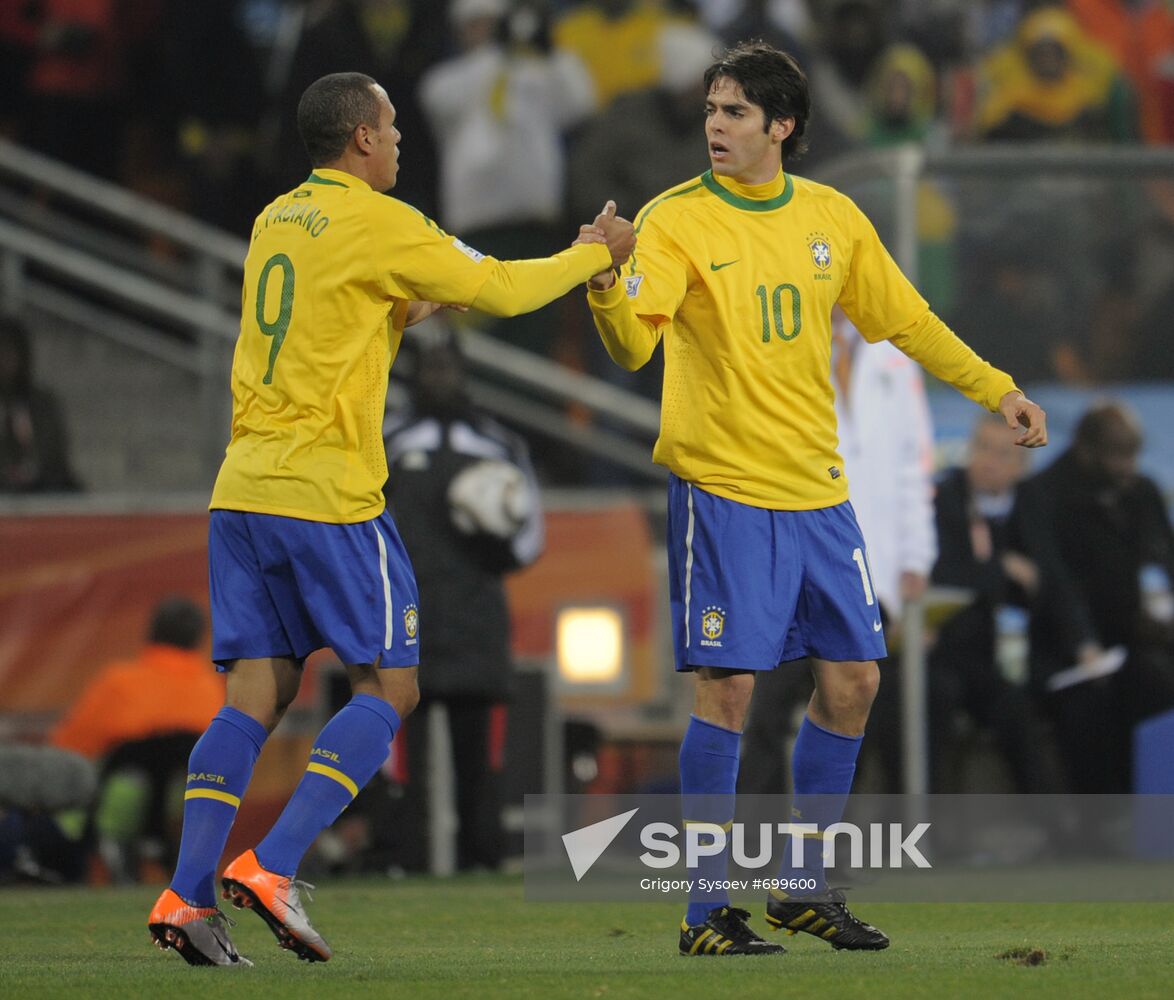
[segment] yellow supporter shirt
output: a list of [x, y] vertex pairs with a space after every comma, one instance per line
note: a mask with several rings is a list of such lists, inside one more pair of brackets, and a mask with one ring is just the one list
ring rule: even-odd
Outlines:
[[838, 447], [831, 365], [831, 309], [837, 302], [870, 343], [887, 339], [934, 374], [990, 410], [1015, 386], [1010, 377], [981, 360], [938, 319], [892, 260], [869, 221], [850, 199], [831, 188], [781, 172], [771, 183], [750, 187], [708, 172], [655, 198], [636, 217], [637, 249], [614, 286], [606, 292], [588, 292], [589, 304], [608, 352], [616, 362], [632, 371], [645, 363], [663, 336], [665, 365], [660, 434], [652, 457], [679, 477], [720, 496], [758, 507], [795, 510], [827, 507], [848, 499], [848, 485]]
[[554, 25], [553, 37], [558, 49], [574, 52], [582, 61], [593, 78], [597, 106], [604, 109], [618, 94], [654, 87], [660, 83], [662, 71], [658, 36], [666, 25], [684, 21], [651, 4], [640, 4], [623, 14], [614, 18], [591, 4], [574, 8]]
[[389, 369], [400, 344], [410, 300], [470, 305], [502, 317], [539, 308], [610, 264], [610, 256], [603, 244], [580, 245], [543, 260], [500, 262], [462, 244], [407, 204], [372, 190], [365, 182], [345, 172], [318, 168], [303, 185], [273, 201], [256, 219], [244, 268], [241, 329], [234, 355], [231, 380], [233, 401], [231, 437], [212, 495], [211, 508], [257, 512], [335, 523], [359, 522], [379, 515], [385, 506], [382, 488], [387, 476], [382, 430]]

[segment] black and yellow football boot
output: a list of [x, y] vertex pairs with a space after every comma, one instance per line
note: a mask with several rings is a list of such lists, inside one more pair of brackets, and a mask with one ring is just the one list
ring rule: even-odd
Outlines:
[[690, 926], [682, 920], [679, 947], [681, 955], [754, 955], [781, 954], [786, 950], [780, 945], [768, 943], [753, 932], [746, 923], [750, 915], [749, 911], [724, 906], [710, 910], [704, 923]]
[[785, 893], [772, 889], [767, 900], [766, 921], [776, 929], [785, 929], [791, 936], [801, 931], [828, 941], [834, 949], [857, 950], [882, 950], [890, 946], [889, 938], [883, 932], [855, 917], [847, 908], [843, 891], [839, 889], [830, 889], [816, 897], [788, 897]]

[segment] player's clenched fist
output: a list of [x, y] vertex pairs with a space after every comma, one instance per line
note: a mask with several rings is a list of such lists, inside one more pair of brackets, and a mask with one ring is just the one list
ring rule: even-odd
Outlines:
[[[636, 240], [634, 228], [631, 222], [616, 215], [616, 205], [614, 201], [609, 200], [601, 213], [597, 215], [593, 223], [582, 225], [575, 243], [599, 242], [606, 243], [611, 254], [613, 267], [618, 267], [627, 261], [635, 247]], [[590, 287], [602, 290], [611, 287], [615, 279], [614, 270], [608, 269], [592, 277], [589, 282]]]
[[618, 267], [627, 261], [637, 244], [633, 224], [629, 221], [616, 215], [616, 205], [614, 201], [609, 200], [600, 214], [596, 216], [593, 224], [603, 232], [612, 257], [613, 265]]

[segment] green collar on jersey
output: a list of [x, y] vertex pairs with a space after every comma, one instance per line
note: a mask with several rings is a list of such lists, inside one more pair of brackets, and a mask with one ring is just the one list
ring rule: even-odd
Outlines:
[[714, 178], [712, 170], [707, 170], [701, 177], [701, 183], [711, 192], [735, 208], [755, 212], [765, 212], [774, 210], [787, 204], [795, 191], [791, 175], [785, 174], [784, 188], [781, 193], [770, 199], [758, 200], [741, 197], [724, 187]]
[[343, 182], [329, 178], [323, 177], [316, 173], [312, 173], [304, 183], [309, 184], [315, 184], [330, 185], [348, 187], [348, 185]]

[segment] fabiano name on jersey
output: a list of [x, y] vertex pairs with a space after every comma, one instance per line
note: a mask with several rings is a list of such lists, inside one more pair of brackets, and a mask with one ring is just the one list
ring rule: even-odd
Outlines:
[[1010, 377], [979, 358], [945, 326], [895, 264], [867, 218], [848, 197], [827, 186], [781, 172], [768, 184], [749, 186], [707, 172], [654, 198], [636, 217], [637, 249], [612, 289], [587, 294], [596, 325], [612, 359], [630, 370], [643, 366], [663, 337], [665, 370], [660, 432], [652, 458], [685, 480], [725, 498], [770, 509], [815, 509], [841, 503], [849, 495], [838, 446], [831, 367], [831, 310], [838, 303], [868, 342], [888, 339], [931, 372], [991, 411], [1014, 385]]

